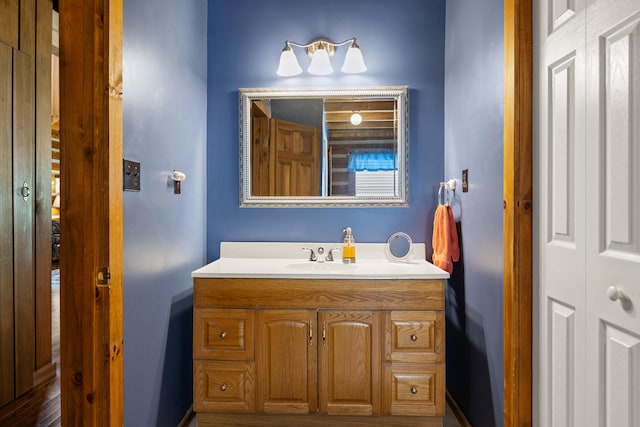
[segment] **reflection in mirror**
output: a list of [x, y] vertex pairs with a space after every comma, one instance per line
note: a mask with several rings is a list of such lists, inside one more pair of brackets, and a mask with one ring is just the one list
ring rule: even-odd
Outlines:
[[407, 86], [364, 89], [240, 89], [241, 157], [241, 206], [348, 206], [352, 205], [385, 206], [408, 206], [408, 192]]

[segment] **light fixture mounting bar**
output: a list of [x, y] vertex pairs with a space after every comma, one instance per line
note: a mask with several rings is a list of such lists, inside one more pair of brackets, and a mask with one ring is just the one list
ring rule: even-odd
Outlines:
[[321, 39], [315, 40], [307, 44], [302, 44], [292, 41], [286, 41], [286, 44], [290, 46], [292, 45], [297, 47], [306, 49], [307, 54], [310, 58], [313, 54], [313, 53], [322, 47], [326, 50], [329, 56], [333, 56], [337, 47], [345, 45], [349, 43], [354, 44], [356, 43], [356, 38], [355, 37], [339, 42], [335, 43], [329, 40], [325, 39]]

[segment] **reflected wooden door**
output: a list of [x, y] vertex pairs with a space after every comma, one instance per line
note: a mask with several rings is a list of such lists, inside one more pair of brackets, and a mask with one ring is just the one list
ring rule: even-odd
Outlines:
[[274, 196], [320, 196], [320, 129], [313, 127], [276, 119], [270, 119], [271, 143], [271, 166], [270, 187]]

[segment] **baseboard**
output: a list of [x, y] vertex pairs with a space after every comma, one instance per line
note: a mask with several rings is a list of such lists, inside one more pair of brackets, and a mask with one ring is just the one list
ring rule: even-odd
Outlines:
[[471, 423], [469, 422], [464, 414], [454, 399], [447, 390], [446, 393], [446, 401], [459, 423], [461, 427], [472, 427]]
[[56, 362], [54, 361], [42, 367], [33, 373], [33, 388], [37, 387], [47, 382], [56, 377]]
[[190, 423], [195, 415], [193, 411], [193, 404], [187, 411], [185, 415], [178, 425], [178, 427], [185, 427], [189, 426]]

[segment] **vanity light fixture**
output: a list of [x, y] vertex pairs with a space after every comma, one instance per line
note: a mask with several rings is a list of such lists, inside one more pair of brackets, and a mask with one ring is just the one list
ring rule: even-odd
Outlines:
[[281, 54], [277, 74], [284, 77], [299, 75], [302, 71], [292, 47], [293, 46], [305, 49], [307, 53], [311, 58], [311, 62], [307, 70], [310, 73], [316, 75], [328, 75], [334, 72], [329, 58], [334, 54], [337, 47], [350, 44], [341, 71], [345, 73], [361, 73], [367, 70], [361, 51], [355, 37], [338, 43], [334, 43], [325, 39], [319, 39], [307, 44], [302, 44], [287, 40]]

